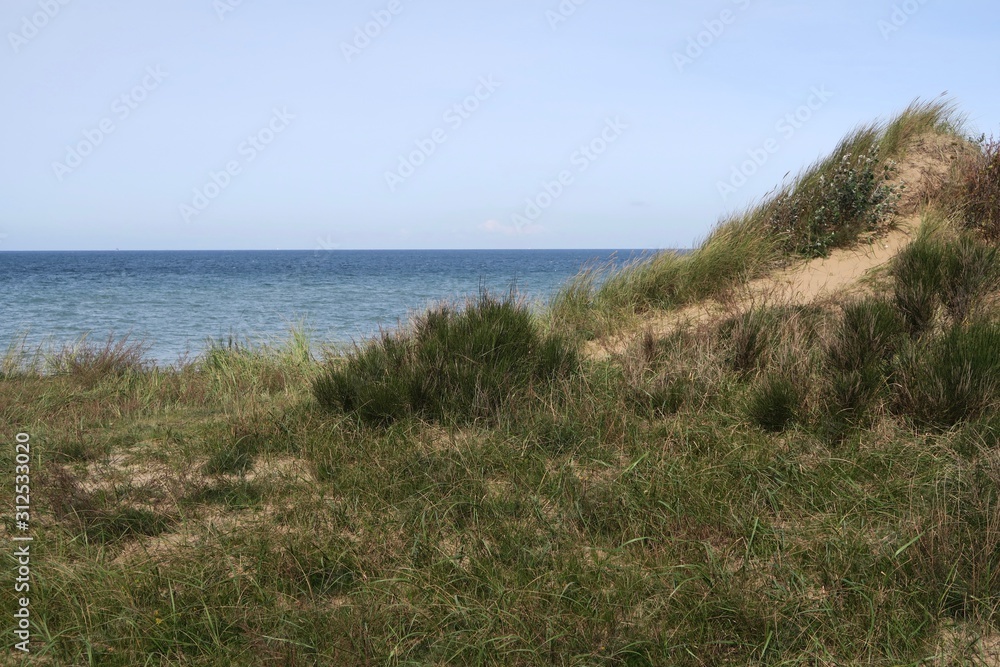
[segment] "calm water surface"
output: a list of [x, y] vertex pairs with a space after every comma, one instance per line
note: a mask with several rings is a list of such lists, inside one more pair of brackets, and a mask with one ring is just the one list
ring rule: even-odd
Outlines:
[[494, 291], [507, 291], [515, 282], [519, 292], [538, 304], [550, 298], [563, 283], [590, 262], [622, 261], [641, 255], [642, 251], [618, 250], [458, 251], [330, 251], [5, 252], [0, 252], [0, 352], [25, 334], [29, 345], [60, 345], [77, 340], [85, 334], [102, 341], [110, 332], [143, 338], [150, 347], [149, 357], [170, 364], [183, 355], [200, 353], [210, 340], [284, 340], [291, 325], [304, 322], [314, 341], [342, 344], [360, 340], [434, 302], [476, 294], [481, 286]]

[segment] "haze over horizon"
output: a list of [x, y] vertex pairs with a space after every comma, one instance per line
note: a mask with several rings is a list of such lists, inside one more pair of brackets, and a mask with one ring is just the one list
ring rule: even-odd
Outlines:
[[72, 0], [10, 0], [0, 14], [5, 40], [0, 76], [13, 101], [4, 111], [11, 156], [0, 168], [6, 203], [0, 215], [0, 250], [182, 249], [661, 248], [691, 247], [725, 214], [745, 207], [832, 149], [855, 126], [899, 112], [913, 100], [954, 99], [973, 134], [998, 132], [1000, 93], [991, 85], [998, 63], [994, 39], [1000, 8], [984, 2], [883, 1], [809, 5], [787, 1], [725, 0], [671, 7], [634, 0], [517, 0], [481, 7], [423, 0], [374, 0], [345, 6], [302, 0], [281, 4], [264, 0], [179, 0], [168, 5]]

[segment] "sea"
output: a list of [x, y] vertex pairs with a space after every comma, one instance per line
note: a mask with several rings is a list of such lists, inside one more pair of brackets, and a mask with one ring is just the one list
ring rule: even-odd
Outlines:
[[57, 350], [85, 339], [101, 345], [110, 336], [144, 342], [149, 360], [164, 366], [194, 359], [212, 345], [280, 343], [289, 339], [292, 326], [306, 330], [316, 351], [324, 346], [343, 348], [405, 323], [412, 315], [440, 302], [460, 302], [485, 290], [498, 295], [513, 290], [533, 308], [541, 308], [583, 267], [623, 263], [649, 254], [641, 250], [279, 250], [273, 251], [174, 251], [0, 252], [0, 355], [14, 345], [31, 350]]

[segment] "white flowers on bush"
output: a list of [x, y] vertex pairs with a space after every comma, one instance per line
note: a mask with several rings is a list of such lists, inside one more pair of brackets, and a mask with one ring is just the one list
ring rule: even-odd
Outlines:
[[875, 230], [895, 212], [899, 187], [886, 183], [897, 168], [892, 159], [884, 162], [879, 175], [879, 145], [873, 145], [867, 153], [857, 158], [851, 153], [845, 153], [830, 174], [820, 174], [814, 186], [800, 184], [794, 192], [781, 195], [775, 201], [771, 211], [771, 225], [777, 232], [788, 235], [789, 248], [795, 252], [811, 256], [823, 256], [835, 245], [862, 232]]

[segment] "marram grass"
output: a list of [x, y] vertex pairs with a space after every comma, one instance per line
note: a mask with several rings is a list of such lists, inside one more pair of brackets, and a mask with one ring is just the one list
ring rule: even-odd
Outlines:
[[963, 120], [949, 101], [915, 102], [891, 120], [863, 125], [849, 134], [828, 157], [810, 166], [789, 183], [756, 204], [723, 219], [700, 245], [687, 253], [663, 252], [619, 267], [590, 267], [568, 282], [552, 300], [551, 310], [554, 326], [573, 329], [588, 339], [614, 331], [635, 315], [651, 309], [671, 309], [723, 294], [744, 282], [760, 276], [794, 256], [824, 254], [832, 248], [850, 244], [862, 233], [876, 230], [889, 223], [897, 193], [887, 181], [894, 166], [914, 140], [929, 133], [954, 134], [961, 132]]

